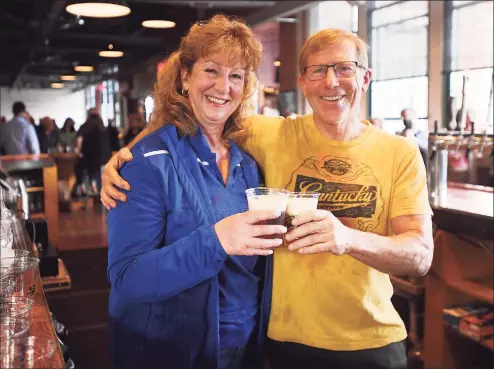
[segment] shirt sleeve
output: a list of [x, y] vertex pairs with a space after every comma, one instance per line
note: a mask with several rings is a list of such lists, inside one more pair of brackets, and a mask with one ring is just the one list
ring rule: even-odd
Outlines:
[[110, 210], [108, 217], [109, 257], [108, 268], [108, 277], [113, 289], [126, 299], [135, 302], [153, 302], [176, 295], [218, 274], [228, 256], [220, 244], [213, 225], [206, 225], [198, 228], [188, 235], [170, 244], [165, 244], [167, 224], [167, 213], [164, 194], [166, 188], [142, 154], [134, 152], [134, 159], [123, 168], [121, 174], [131, 185], [131, 189], [127, 194], [128, 199], [126, 203], [118, 203], [117, 208]]
[[255, 116], [248, 117], [243, 120], [243, 130], [236, 134], [234, 138], [236, 142], [244, 151], [248, 153], [260, 164], [264, 160], [266, 147], [270, 146], [270, 141], [280, 135], [280, 129], [284, 121], [284, 117], [270, 117], [258, 115], [253, 115]]
[[405, 215], [433, 215], [429, 202], [425, 167], [419, 149], [415, 143], [406, 143], [408, 148], [398, 161], [393, 189], [392, 199], [390, 207], [390, 219], [400, 216]]

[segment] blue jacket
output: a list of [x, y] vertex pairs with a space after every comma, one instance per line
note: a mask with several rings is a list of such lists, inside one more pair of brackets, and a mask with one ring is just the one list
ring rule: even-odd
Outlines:
[[[121, 173], [131, 185], [131, 191], [127, 193], [128, 201], [109, 212], [108, 221], [109, 250], [108, 275], [112, 287], [109, 304], [109, 314], [111, 349], [111, 361], [116, 368], [217, 369], [219, 345], [219, 288], [217, 275], [228, 257], [220, 244], [213, 226], [217, 221], [198, 164], [198, 159], [173, 125], [167, 125], [146, 137], [133, 147], [133, 160], [124, 166]], [[263, 360], [263, 345], [266, 335], [271, 299], [272, 257], [262, 259], [265, 277], [260, 286], [262, 290], [258, 322], [251, 347], [252, 367], [259, 367], [256, 360]], [[249, 188], [258, 186], [258, 169], [253, 159], [243, 152], [242, 169]]]

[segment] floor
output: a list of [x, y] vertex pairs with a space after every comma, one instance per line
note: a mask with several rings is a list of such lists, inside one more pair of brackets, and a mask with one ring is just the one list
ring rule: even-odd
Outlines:
[[100, 206], [96, 206], [92, 209], [69, 213], [60, 213], [60, 226], [58, 253], [64, 262], [71, 276], [72, 282], [72, 289], [67, 291], [48, 293], [47, 298], [51, 310], [55, 315], [58, 321], [65, 325], [69, 332], [68, 343], [71, 357], [75, 364], [77, 369], [90, 368], [109, 368], [108, 351], [108, 328], [107, 321], [108, 299], [110, 288], [107, 278], [107, 250], [106, 211]]

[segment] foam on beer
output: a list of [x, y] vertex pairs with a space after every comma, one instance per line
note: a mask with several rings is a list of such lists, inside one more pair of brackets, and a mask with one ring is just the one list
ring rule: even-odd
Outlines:
[[318, 198], [316, 197], [290, 197], [287, 203], [286, 214], [289, 216], [295, 216], [302, 213], [306, 211], [317, 210]]
[[277, 194], [265, 194], [267, 195], [255, 196], [247, 196], [249, 210], [256, 210], [254, 211], [263, 210], [271, 210], [276, 211], [285, 212], [287, 203], [287, 197], [283, 195]]

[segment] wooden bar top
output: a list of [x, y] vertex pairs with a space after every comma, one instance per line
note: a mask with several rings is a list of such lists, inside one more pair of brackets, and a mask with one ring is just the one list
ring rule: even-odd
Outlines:
[[[51, 337], [57, 344], [57, 348], [52, 359], [52, 364], [51, 368], [65, 368], [65, 363], [62, 352], [60, 348], [48, 307], [43, 290], [40, 276], [38, 271], [35, 278], [35, 292], [33, 297], [35, 301], [31, 314], [31, 318], [30, 335], [37, 335]], [[14, 243], [13, 248], [27, 250], [32, 252], [31, 242], [22, 222], [18, 220], [16, 220], [13, 227], [14, 235]]]
[[494, 225], [494, 197], [493, 188], [459, 183], [449, 182], [448, 186], [446, 202], [440, 206], [431, 205], [434, 213], [433, 222], [440, 228], [455, 233], [463, 233], [483, 239], [493, 239]]
[[489, 187], [465, 184], [450, 182], [448, 185], [448, 196], [446, 208], [467, 213], [485, 216], [493, 218], [494, 214], [493, 203], [493, 188]]
[[8, 172], [17, 171], [22, 171], [36, 169], [41, 169], [45, 167], [55, 166], [55, 161], [50, 155], [46, 154], [40, 154], [38, 155], [0, 155], [0, 165], [4, 170]]

